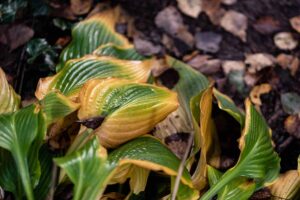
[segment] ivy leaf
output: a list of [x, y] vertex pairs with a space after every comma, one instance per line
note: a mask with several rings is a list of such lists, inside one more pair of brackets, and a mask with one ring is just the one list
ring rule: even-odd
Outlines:
[[37, 155], [46, 131], [44, 119], [43, 115], [40, 111], [38, 107], [31, 105], [31, 106], [24, 108], [21, 110], [14, 113], [0, 115], [0, 147], [10, 152], [13, 158], [16, 165], [17, 173], [20, 177], [22, 182], [22, 185], [26, 194], [28, 200], [34, 199], [33, 194], [33, 187], [37, 184], [40, 174], [39, 164]]
[[273, 149], [272, 144], [271, 138], [270, 131], [264, 118], [257, 112], [252, 104], [251, 104], [249, 99], [247, 99], [246, 104], [246, 118], [245, 127], [243, 131], [243, 134], [240, 140], [240, 145], [241, 153], [238, 161], [236, 165], [232, 168], [227, 171], [221, 178], [218, 183], [212, 186], [201, 198], [201, 200], [206, 200], [210, 199], [220, 191], [224, 186], [240, 176], [251, 178], [255, 180], [256, 187], [261, 187], [265, 183], [272, 182], [278, 175], [280, 168], [280, 159]]
[[15, 92], [12, 87], [8, 84], [4, 71], [0, 68], [0, 109], [0, 114], [4, 113], [8, 113], [13, 112], [19, 109], [20, 103], [20, 96], [17, 94]]
[[150, 73], [150, 69], [153, 63], [153, 60], [138, 61], [134, 61], [122, 60], [114, 58], [108, 57], [99, 57], [90, 55], [82, 58], [78, 59], [71, 60], [67, 62], [62, 70], [54, 76], [40, 79], [37, 89], [35, 94], [38, 99], [42, 99], [45, 95], [51, 91], [59, 91], [63, 94], [71, 98], [77, 98], [78, 93], [85, 82], [91, 79], [98, 78], [102, 78], [115, 77], [128, 79], [133, 81], [142, 82], [146, 82]]
[[178, 105], [176, 93], [172, 92], [165, 88], [147, 84], [137, 83], [133, 83], [127, 80], [125, 80], [110, 78], [112, 79], [95, 79], [86, 83], [80, 94], [80, 100], [81, 106], [78, 112], [78, 116], [80, 120], [92, 118], [98, 116], [106, 117], [102, 123], [95, 131], [100, 138], [100, 141], [103, 146], [111, 148], [115, 147], [131, 139], [147, 133], [153, 129], [156, 124], [164, 119], [169, 114], [176, 109]]
[[64, 67], [64, 63], [68, 60], [75, 58], [79, 58], [83, 56], [91, 53], [98, 47], [104, 44], [111, 43], [118, 45], [125, 46], [129, 44], [126, 38], [114, 30], [115, 25], [119, 10], [117, 9], [114, 10], [110, 9], [105, 11], [104, 11], [78, 23], [72, 30], [72, 40], [70, 44], [64, 49], [60, 56], [60, 62], [57, 67], [57, 71], [59, 71]]

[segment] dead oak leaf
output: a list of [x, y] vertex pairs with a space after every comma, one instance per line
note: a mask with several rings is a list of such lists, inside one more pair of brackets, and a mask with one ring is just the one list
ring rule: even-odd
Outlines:
[[246, 42], [246, 31], [248, 26], [247, 17], [243, 14], [236, 11], [230, 10], [229, 12], [228, 10], [222, 18], [220, 24], [221, 22], [221, 27], [222, 27], [227, 31], [238, 37], [244, 42]]

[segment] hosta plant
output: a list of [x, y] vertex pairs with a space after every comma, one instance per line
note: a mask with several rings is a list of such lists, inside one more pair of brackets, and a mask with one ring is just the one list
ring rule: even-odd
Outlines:
[[[55, 75], [41, 79], [37, 87], [35, 104], [20, 108], [20, 98], [7, 83], [4, 73], [0, 70], [0, 181], [0, 186], [6, 191], [6, 196], [13, 195], [15, 199], [36, 199], [61, 198], [65, 192], [73, 199], [98, 199], [112, 191], [120, 193], [128, 198], [146, 198], [151, 187], [158, 187], [151, 194], [158, 198], [171, 199], [211, 199], [216, 196], [220, 199], [248, 199], [255, 191], [272, 183], [277, 177], [280, 169], [278, 156], [273, 150], [270, 131], [265, 120], [248, 99], [245, 103], [245, 112], [238, 108], [230, 98], [218, 91], [206, 77], [187, 65], [169, 56], [159, 60], [154, 57], [140, 55], [125, 37], [114, 31], [118, 9], [109, 9], [80, 22], [72, 29], [72, 40], [61, 54]], [[235, 120], [241, 129], [239, 142], [240, 156], [235, 166], [222, 173], [219, 171], [221, 150], [213, 112], [214, 106]], [[159, 78], [150, 72], [159, 65], [164, 65], [178, 73], [180, 79], [172, 89], [165, 88]], [[184, 148], [183, 156], [179, 158], [175, 154], [176, 148], [169, 145], [170, 138], [179, 134], [180, 130], [188, 130], [186, 134], [190, 145]], [[72, 135], [70, 142], [59, 148], [52, 144], [54, 140]], [[278, 191], [274, 185], [273, 191]]]

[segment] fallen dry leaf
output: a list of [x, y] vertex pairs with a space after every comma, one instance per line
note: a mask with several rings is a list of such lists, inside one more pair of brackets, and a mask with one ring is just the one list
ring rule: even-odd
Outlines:
[[136, 51], [143, 55], [148, 56], [152, 55], [157, 54], [161, 51], [161, 46], [159, 45], [153, 44], [151, 41], [147, 40], [140, 36], [135, 36], [134, 39], [134, 44]]
[[298, 32], [300, 33], [300, 16], [296, 16], [290, 19], [290, 23], [293, 28], [294, 29]]
[[72, 0], [70, 1], [71, 5], [71, 8], [72, 12], [76, 15], [82, 15], [88, 13], [88, 12], [91, 8], [93, 3], [93, 0]]
[[270, 92], [272, 88], [270, 84], [265, 84], [267, 83], [256, 86], [251, 90], [250, 94], [250, 98], [253, 104], [254, 103], [256, 105], [261, 106], [262, 104], [260, 97], [262, 94], [266, 94]]
[[287, 32], [283, 32], [276, 34], [274, 38], [274, 42], [276, 46], [280, 49], [285, 50], [292, 50], [296, 48], [298, 44], [298, 41], [294, 39], [291, 33]]
[[222, 65], [223, 71], [227, 76], [230, 72], [235, 71], [245, 71], [245, 66], [244, 62], [240, 61], [233, 61], [229, 60], [227, 61], [223, 61]]
[[262, 34], [270, 34], [274, 33], [279, 30], [280, 30], [280, 23], [279, 21], [274, 19], [273, 17], [269, 16], [264, 16], [255, 21], [253, 25], [254, 29], [258, 32]]
[[215, 53], [219, 51], [220, 47], [220, 44], [222, 40], [222, 35], [219, 34], [214, 32], [197, 32], [195, 36], [196, 43], [196, 47], [201, 50], [205, 52]]
[[173, 37], [179, 39], [191, 47], [194, 45], [194, 39], [193, 35], [189, 32], [186, 26], [184, 25], [182, 17], [177, 9], [173, 6], [169, 6], [159, 12], [155, 18], [155, 24], [164, 31], [169, 34]]
[[283, 54], [284, 53], [280, 54], [279, 54], [276, 59], [278, 64], [284, 69], [289, 69], [292, 76], [295, 76], [299, 68], [299, 66], [300, 62], [298, 57], [295, 57], [291, 55]]
[[177, 0], [179, 9], [185, 14], [191, 17], [195, 18], [199, 17], [198, 16], [202, 10], [202, 1], [200, 0]]
[[226, 5], [232, 5], [236, 3], [238, 1], [236, 0], [221, 0], [222, 3]]
[[288, 133], [293, 136], [297, 138], [298, 139], [300, 139], [300, 119], [299, 115], [289, 115], [291, 116], [287, 117], [284, 123], [285, 128]]
[[187, 62], [187, 64], [188, 64], [200, 72], [206, 75], [211, 75], [216, 73], [220, 71], [221, 69], [221, 61], [218, 59], [211, 59], [211, 57], [206, 55], [198, 55], [196, 56]]
[[243, 14], [236, 11], [230, 10], [231, 11], [227, 11], [221, 20], [221, 26], [227, 31], [238, 37], [244, 42], [246, 42], [246, 32], [248, 25], [247, 21], [247, 17]]
[[249, 65], [248, 72], [253, 74], [261, 70], [266, 67], [269, 67], [274, 66], [275, 62], [276, 64], [276, 60], [271, 54], [263, 53], [258, 53], [256, 54], [250, 54], [246, 55], [246, 57], [245, 64]]
[[16, 24], [11, 26], [5, 25], [1, 25], [0, 28], [0, 43], [4, 44], [9, 46], [10, 50], [11, 51], [23, 45], [27, 42], [33, 37], [34, 33], [34, 31], [29, 27], [23, 24]]

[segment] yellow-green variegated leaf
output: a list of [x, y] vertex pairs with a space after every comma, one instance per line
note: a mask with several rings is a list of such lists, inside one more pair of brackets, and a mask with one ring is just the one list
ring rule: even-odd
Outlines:
[[45, 114], [46, 120], [46, 121], [48, 125], [55, 122], [60, 119], [70, 114], [78, 109], [80, 105], [77, 103], [75, 103], [70, 100], [65, 96], [57, 92], [51, 92], [45, 96], [40, 102], [41, 107], [44, 114]]
[[[108, 159], [111, 164], [117, 167], [111, 180], [112, 183], [120, 182], [121, 183], [128, 178], [132, 179], [137, 179], [137, 172], [130, 169], [133, 165], [137, 167], [149, 170], [156, 171], [162, 171], [174, 178], [177, 175], [180, 161], [172, 152], [157, 139], [153, 137], [149, 136], [144, 136], [135, 139], [121, 146], [109, 154]], [[181, 177], [181, 184], [183, 185], [181, 189], [185, 190], [186, 194], [182, 194], [176, 199], [183, 199], [190, 200], [197, 199], [198, 193], [193, 187], [190, 175], [185, 167], [183, 173]]]
[[[233, 180], [222, 189], [218, 192], [218, 200], [230, 200], [235, 199], [244, 200], [248, 200], [254, 192], [256, 187], [255, 188], [255, 183], [252, 181], [248, 181], [247, 178], [243, 177], [239, 177]], [[208, 177], [210, 185], [211, 186], [217, 183], [221, 177], [222, 173], [210, 166], [208, 166]]]
[[200, 137], [201, 147], [200, 158], [196, 169], [193, 175], [193, 181], [194, 185], [198, 190], [202, 190], [207, 184], [207, 165], [209, 164], [214, 166], [218, 166], [220, 162], [220, 148], [218, 139], [214, 122], [213, 123], [212, 115], [213, 89], [214, 88], [210, 87], [203, 92], [200, 97], [198, 110], [200, 110]]
[[272, 195], [273, 196], [279, 199], [299, 199], [300, 197], [300, 175], [298, 171], [296, 170], [290, 170], [279, 176], [279, 178], [271, 185], [269, 187], [270, 190]]
[[114, 77], [127, 79], [138, 82], [146, 82], [150, 73], [150, 69], [154, 61], [153, 60], [137, 61], [122, 60], [114, 58], [108, 57], [103, 57], [93, 56], [89, 55], [82, 58], [76, 59], [71, 60], [66, 63], [64, 68], [58, 73], [54, 76], [40, 79], [37, 89], [35, 94], [38, 99], [42, 99], [45, 95], [51, 91], [57, 91], [61, 92], [64, 96], [76, 98], [83, 84], [87, 81], [91, 79], [97, 78], [101, 78]]
[[12, 87], [8, 84], [4, 71], [0, 68], [0, 114], [5, 113], [13, 112], [17, 110], [19, 110], [18, 109], [20, 105], [20, 96], [16, 94]]
[[98, 135], [103, 146], [112, 148], [136, 137], [147, 133], [152, 130], [157, 123], [161, 121], [178, 107], [177, 94], [165, 88], [143, 83], [134, 83], [126, 80], [110, 78], [108, 79], [95, 79], [90, 81], [85, 84], [80, 94], [80, 100], [81, 106], [78, 113], [78, 117], [82, 120], [100, 116], [106, 117], [103, 122], [95, 131]]
[[128, 40], [123, 36], [115, 31], [115, 26], [118, 15], [119, 10], [115, 9], [109, 9], [104, 11], [78, 23], [72, 30], [72, 40], [68, 46], [64, 49], [60, 56], [60, 62], [57, 67], [57, 71], [61, 70], [64, 66], [64, 63], [70, 59], [79, 58], [85, 55], [90, 54], [98, 47], [104, 44], [108, 43], [112, 43], [118, 45], [125, 46], [129, 45]]
[[245, 116], [243, 112], [236, 106], [232, 99], [231, 99], [227, 96], [224, 94], [223, 94], [216, 89], [214, 87], [213, 93], [215, 97], [216, 98], [218, 103], [218, 107], [222, 110], [226, 111], [229, 114], [236, 120], [240, 123], [241, 127], [245, 126], [244, 125], [245, 120]]
[[246, 101], [246, 118], [245, 127], [242, 136], [240, 140], [240, 147], [241, 153], [238, 161], [236, 165], [232, 168], [225, 172], [225, 173], [218, 182], [218, 183], [212, 186], [201, 198], [201, 200], [209, 200], [215, 195], [226, 185], [233, 180], [241, 176], [250, 178], [254, 180], [257, 188], [260, 188], [264, 183], [268, 183], [273, 181], [277, 178], [280, 168], [280, 159], [275, 151], [273, 150], [270, 131], [264, 118], [257, 112], [255, 108], [251, 103], [248, 98]]
[[121, 46], [116, 45], [112, 43], [108, 43], [110, 44], [106, 44], [102, 45], [96, 49], [93, 53], [94, 55], [101, 56], [109, 56], [121, 59], [128, 60], [142, 60], [149, 59], [149, 57], [146, 57], [138, 53], [135, 49], [133, 45]]

